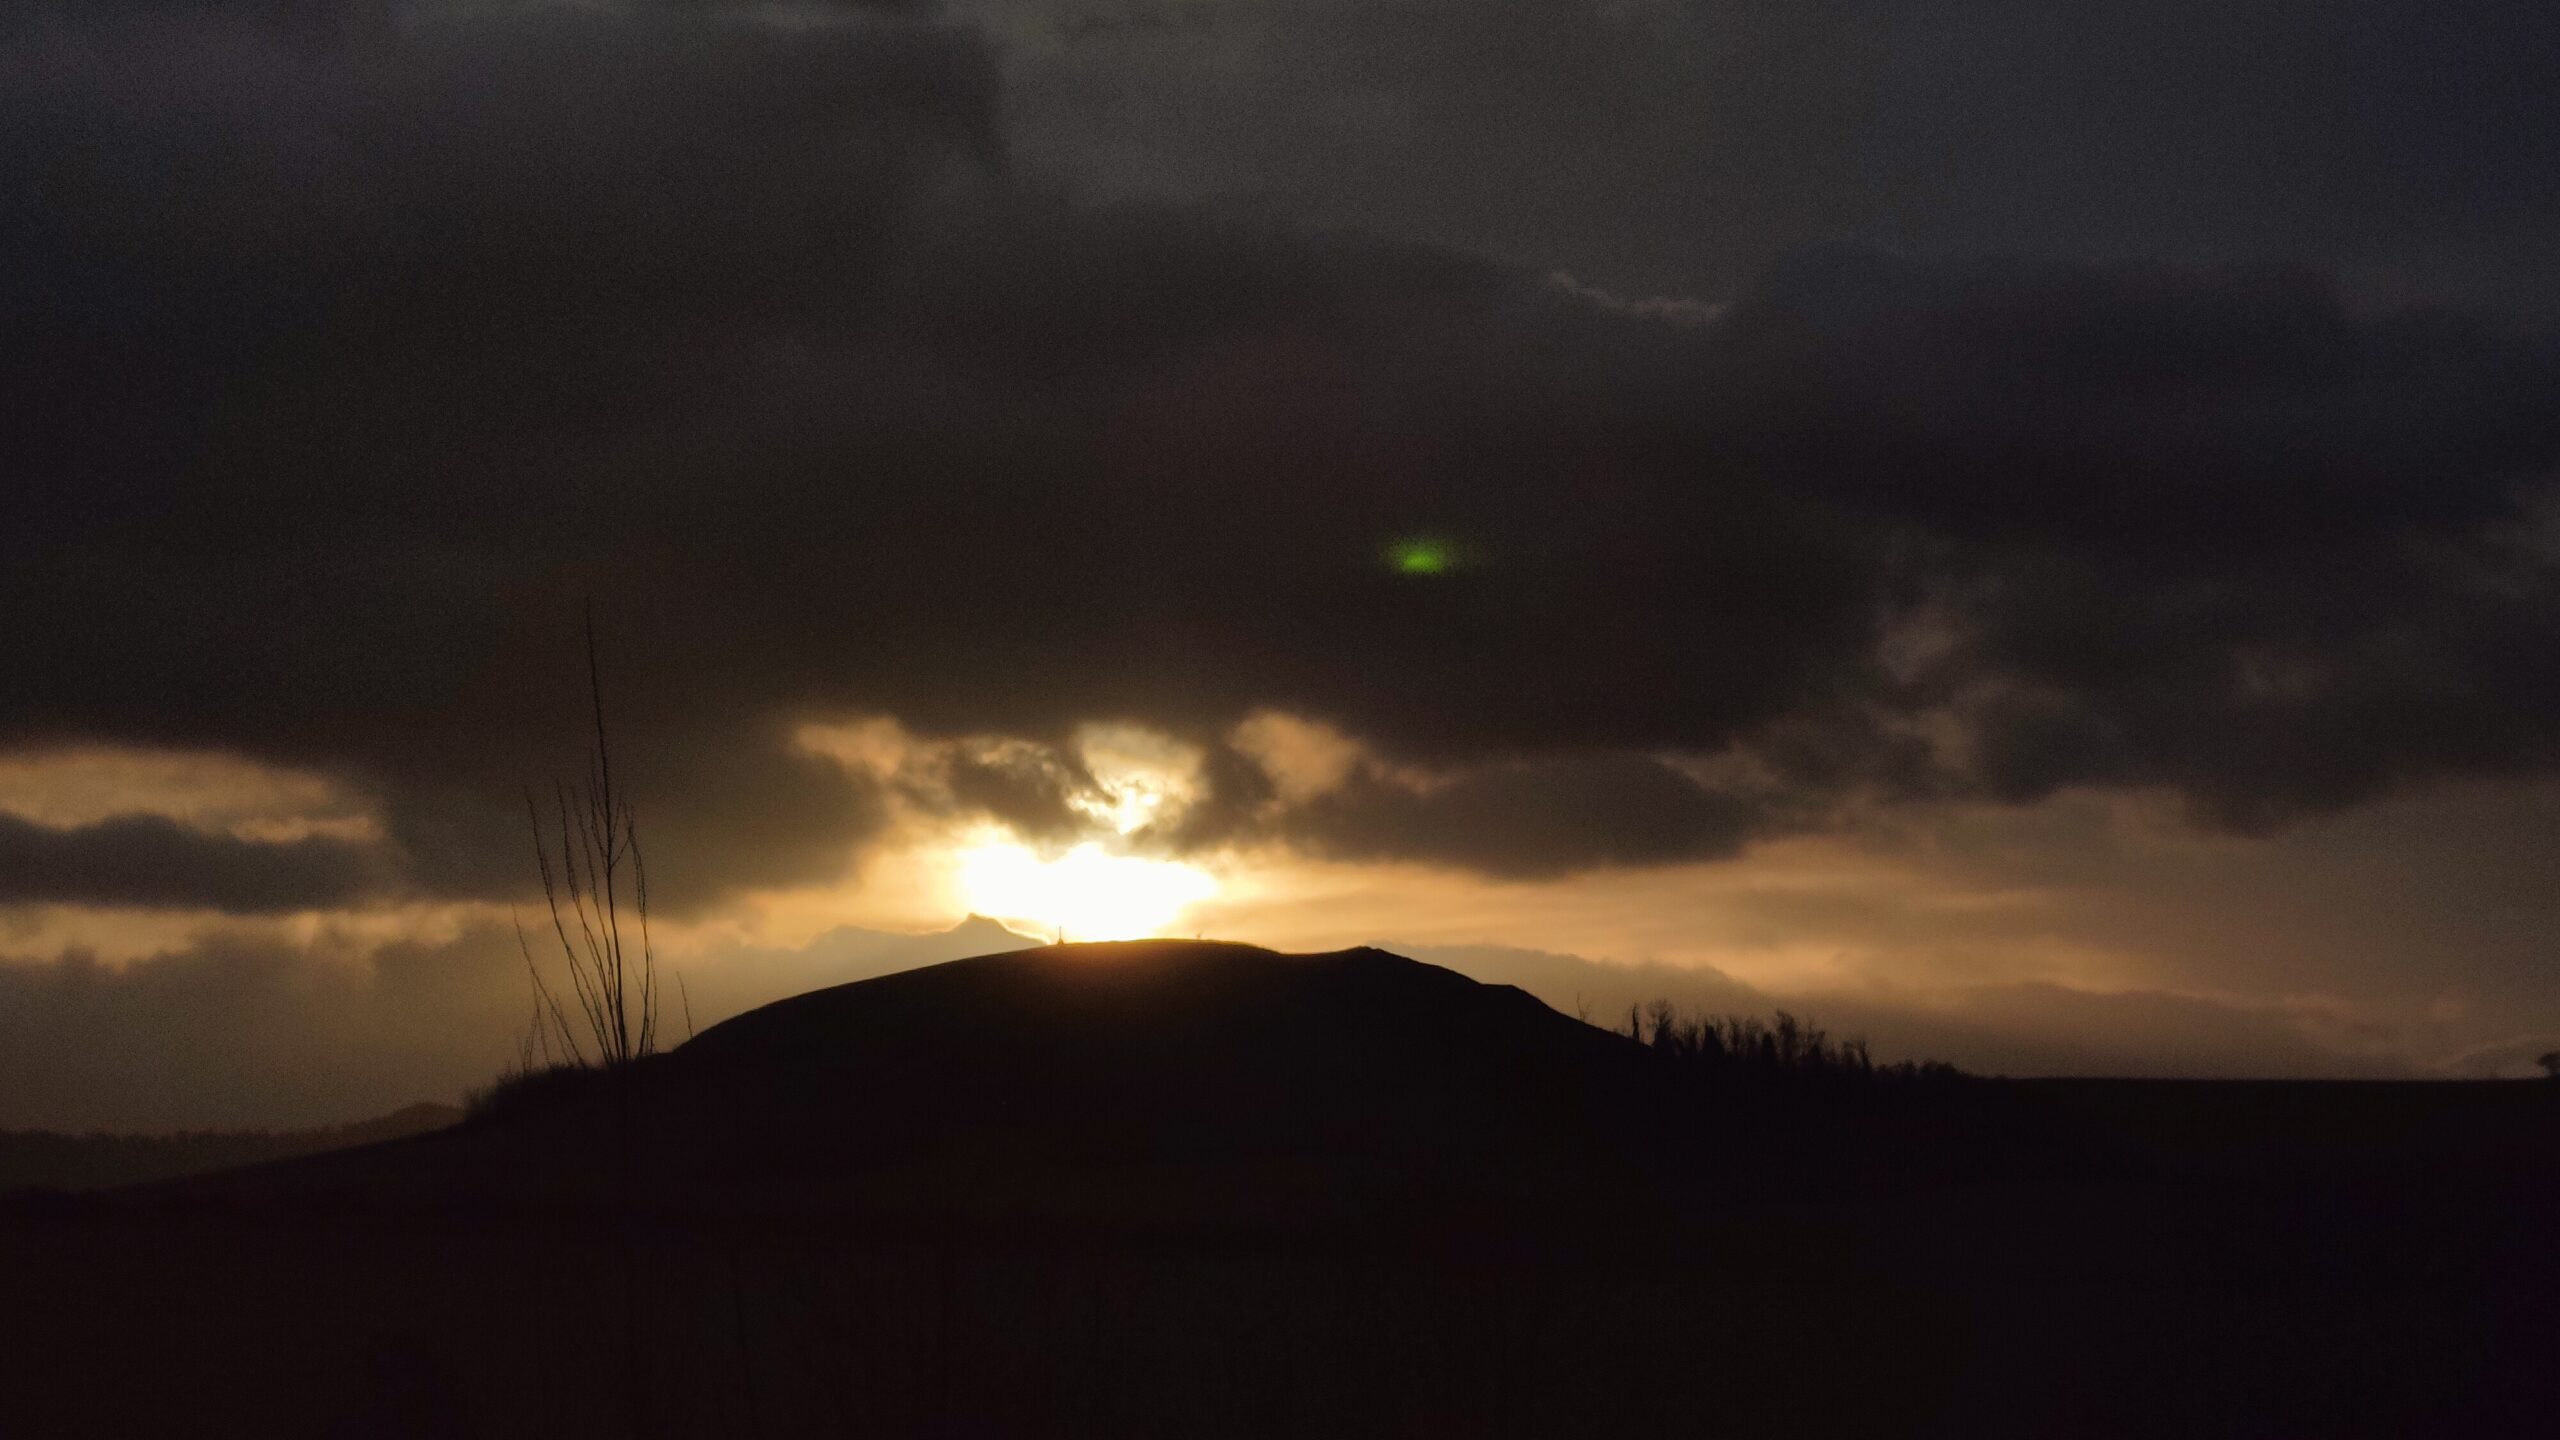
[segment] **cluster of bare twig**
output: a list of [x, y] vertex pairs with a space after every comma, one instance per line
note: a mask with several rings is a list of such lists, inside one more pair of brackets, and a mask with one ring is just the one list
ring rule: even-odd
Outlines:
[[650, 928], [647, 874], [631, 803], [614, 781], [606, 728], [592, 617], [586, 628], [593, 738], [585, 782], [554, 784], [554, 823], [546, 828], [542, 807], [530, 791], [526, 798], [535, 858], [551, 924], [565, 961], [569, 1002], [545, 977], [520, 918], [516, 929], [533, 987], [533, 1019], [518, 1056], [522, 1074], [564, 1066], [615, 1068], [649, 1056], [657, 1049], [658, 985]]

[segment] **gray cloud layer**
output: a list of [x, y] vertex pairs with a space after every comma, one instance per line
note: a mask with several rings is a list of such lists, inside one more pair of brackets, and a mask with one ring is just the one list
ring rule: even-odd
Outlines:
[[46, 827], [0, 813], [0, 903], [53, 902], [95, 906], [205, 908], [242, 914], [340, 907], [386, 892], [392, 879], [387, 861], [369, 847], [323, 836], [261, 843], [193, 829], [157, 815], [126, 815], [76, 827]]
[[[831, 875], [885, 813], [866, 783], [788, 744], [797, 721], [885, 711], [921, 732], [1059, 740], [1079, 720], [1135, 719], [1208, 745], [1260, 706], [1321, 718], [1448, 782], [1428, 793], [1363, 784], [1281, 817], [1277, 838], [1346, 857], [1416, 857], [1512, 875], [1727, 854], [1752, 836], [1818, 822], [1840, 795], [2036, 797], [2072, 785], [2172, 787], [2212, 824], [2260, 828], [2436, 775], [2548, 769], [2560, 719], [2560, 600], [2541, 510], [2560, 445], [2555, 333], [2481, 308], [2367, 309], [2303, 265], [1895, 257], [1803, 239], [1895, 230], [1833, 213], [1878, 155], [1863, 94], [1957, 123], [1931, 87], [1996, 67], [1960, 185], [2088, 221], [2203, 183], [2180, 167], [2227, 163], [2240, 187], [2272, 161], [2208, 144], [2147, 173], [2052, 167], [2054, 134], [2021, 119], [2105, 56], [2168, 47], [2188, 61], [2059, 125], [2120, 157], [2239, 103], [2172, 6], [2082, 32], [1984, 7], [1966, 23], [2011, 47], [1985, 59], [1905, 34], [1847, 71], [1868, 91], [1781, 104], [1865, 9], [1661, 8], [1643, 36], [1593, 48], [1588, 7], [1493, 6], [1481, 47], [1451, 49], [1437, 12], [1399, 6], [1338, 30], [1330, 55], [1431, 127], [1477, 118], [1482, 174], [1524, 215], [1602, 215], [1642, 191], [1676, 198], [1642, 236], [1740, 226], [1717, 318], [1608, 305], [1481, 254], [1301, 226], [1252, 206], [1083, 202], [1009, 170], [998, 56], [977, 33], [929, 23], [781, 26], [719, 9], [513, 10], [395, 24], [269, 24], [144, 6], [12, 12], [0, 92], [0, 466], [24, 479], [0, 547], [0, 665], [0, 744], [85, 740], [218, 748], [337, 774], [380, 798], [408, 891], [491, 896], [523, 885], [521, 788], [573, 767], [580, 684], [570, 620], [588, 594], [605, 614], [618, 736], [672, 906]], [[2524, 125], [2454, 175], [2395, 159], [2335, 205], [2405, 237], [2442, 211], [2534, 219], [2540, 201], [2503, 183], [2549, 136]], [[2510, 60], [2426, 31], [2405, 68], [2356, 30], [2344, 73], [2384, 65], [2376, 103], [2443, 120], [2495, 113]], [[2244, 215], [2211, 246], [2171, 243], [2210, 217], [2167, 215], [2160, 254], [2284, 248], [2293, 232]], [[95, 875], [142, 872], [168, 835], [132, 826], [89, 840]], [[1574, 72], [1616, 73], [1630, 46], [1647, 59], [1626, 106], [1576, 110]], [[1429, 578], [1392, 573], [1382, 546], [1447, 536], [1465, 562]], [[975, 804], [1062, 808], [1019, 775], [973, 777]], [[1747, 756], [1750, 786], [1695, 781], [1667, 753]], [[1227, 754], [1210, 814], [1235, 813], [1262, 781]], [[2437, 93], [2420, 62], [2445, 47], [2487, 87]], [[1782, 185], [1804, 155], [1849, 157], [1831, 192]], [[1623, 151], [1581, 210], [1547, 182]], [[1679, 169], [1696, 126], [1734, 137], [1705, 173]], [[250, 910], [277, 892], [203, 884], [195, 899]], [[1323, 171], [1340, 205], [1367, 206], [1356, 167]], [[1469, 243], [1526, 256], [1547, 241], [1484, 231]], [[1908, 225], [1963, 241], [1953, 202]], [[1937, 192], [1889, 164], [1885, 200]], [[2263, 132], [2311, 145], [2316, 124], [2284, 117]]]

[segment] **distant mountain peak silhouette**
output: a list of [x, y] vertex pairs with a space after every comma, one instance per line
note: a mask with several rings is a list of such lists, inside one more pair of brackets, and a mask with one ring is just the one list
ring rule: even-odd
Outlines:
[[948, 937], [982, 937], [1000, 944], [1007, 942], [1024, 942], [1033, 945], [1047, 943], [1045, 938], [1027, 934], [1013, 928], [994, 918], [972, 911], [950, 929], [939, 933]]

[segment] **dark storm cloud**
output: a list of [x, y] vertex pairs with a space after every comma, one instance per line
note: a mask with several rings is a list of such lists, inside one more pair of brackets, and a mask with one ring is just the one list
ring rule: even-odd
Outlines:
[[[380, 793], [431, 886], [471, 893], [518, 882], [521, 790], [575, 766], [573, 652], [555, 602], [593, 585], [580, 566], [647, 574], [690, 522], [639, 454], [685, 419], [741, 397], [760, 361], [868, 305], [886, 232], [920, 186], [993, 154], [993, 76], [976, 42], [941, 29], [813, 30], [541, 9], [339, 30], [310, 23], [327, 5], [225, 14], [141, 6], [13, 12], [0, 79], [0, 247], [10, 409], [0, 436], [19, 490], [1, 547], [18, 616], [4, 642], [15, 695], [0, 726], [17, 739], [86, 734], [183, 746], [249, 734], [256, 752], [305, 756]], [[835, 767], [787, 753], [773, 714], [672, 685], [623, 710], [623, 745], [648, 767], [675, 902], [756, 873], [811, 879], [870, 821], [873, 803]]]
[[2094, 8], [2017, 0], [1299, 0], [1195, 6], [1132, 6], [1105, 0], [979, 0], [1019, 37], [1012, 65], [1030, 153], [1101, 186], [1140, 193], [1262, 196], [1299, 214], [1558, 267], [1620, 292], [1728, 297], [1796, 245], [1841, 237], [1941, 254], [2162, 255], [2207, 260], [2284, 252], [2350, 268], [2364, 285], [2392, 294], [2508, 299], [2522, 286], [2547, 313], [2560, 299], [2544, 264], [2560, 220], [2547, 175], [2560, 165], [2560, 108], [2549, 104], [2546, 77], [2560, 61], [2560, 18], [2548, 7], [2493, 0], [2351, 0], [2309, 7], [2284, 0], [2149, 0]]
[[2175, 268], [1892, 261], [1838, 250], [1800, 255], [1732, 309], [1721, 328], [1747, 355], [1725, 438], [1791, 487], [1910, 522], [1931, 552], [1919, 568], [1943, 605], [1946, 650], [1903, 680], [1895, 703], [1959, 713], [1973, 739], [1973, 778], [2004, 799], [2031, 799], [2070, 784], [2163, 786], [2188, 795], [2211, 821], [2247, 829], [2356, 802], [2415, 776], [2549, 765], [2560, 704], [2560, 580], [2542, 513], [2560, 446], [2549, 397], [2560, 392], [2560, 350], [2551, 333], [2441, 309], [2355, 314], [2323, 279], [2294, 267]]
[[1644, 757], [1612, 754], [1568, 757], [1474, 769], [1435, 786], [1413, 786], [1365, 769], [1339, 789], [1320, 796], [1284, 818], [1285, 833], [1318, 854], [1346, 860], [1411, 859], [1460, 867], [1503, 878], [1542, 878], [1577, 869], [1727, 857], [1738, 852], [1763, 819], [1752, 800], [1712, 792], [1672, 767]]
[[[494, 896], [524, 885], [522, 791], [578, 767], [584, 677], [573, 617], [597, 600], [615, 737], [670, 905], [832, 876], [886, 813], [871, 784], [792, 743], [799, 723], [887, 712], [924, 737], [1059, 737], [1085, 721], [1135, 720], [1207, 747], [1214, 799], [1182, 839], [1262, 835], [1341, 855], [1418, 857], [1512, 876], [1710, 856], [1818, 816], [1836, 793], [2037, 795], [2072, 784], [2173, 786], [2220, 822], [2257, 825], [2435, 773], [2544, 767], [2560, 725], [2550, 553], [2522, 530], [2560, 447], [2550, 334], [2448, 309], [2369, 312], [2304, 268], [1889, 260], [1870, 250], [1805, 250], [1720, 313], [1616, 303], [1460, 252], [1303, 228], [1255, 207], [1084, 203], [1007, 172], [992, 52], [970, 33], [915, 23], [796, 25], [653, 6], [627, 15], [528, 9], [320, 33], [141, 9], [19, 16], [0, 75], [0, 367], [19, 403], [0, 419], [0, 461], [21, 484], [0, 543], [0, 741], [210, 746], [334, 775], [376, 798], [419, 891]], [[1223, 734], [1262, 707], [1327, 720], [1430, 788], [1380, 778], [1280, 810]], [[974, 762], [952, 776], [955, 802], [1057, 830], [1087, 775]], [[1663, 757], [1726, 752], [1752, 780], [1701, 782]], [[1436, 574], [1398, 573], [1388, 547], [1421, 539], [1449, 558]]]
[[193, 829], [156, 815], [126, 815], [76, 827], [53, 828], [0, 813], [0, 904], [37, 901], [116, 907], [212, 909], [248, 913], [334, 908], [386, 892], [392, 869], [373, 848], [323, 836], [261, 843]]
[[1052, 841], [1079, 835], [1092, 823], [1072, 802], [1081, 797], [1100, 798], [1094, 779], [1069, 755], [1044, 747], [1010, 749], [986, 756], [962, 754], [952, 759], [945, 773], [950, 804], [958, 810], [991, 816], [1028, 840]]
[[2422, 309], [2359, 316], [2322, 275], [2294, 265], [2257, 264], [2196, 270], [2162, 266], [1886, 261], [1870, 252], [1813, 249], [1778, 267], [1725, 320], [1741, 389], [1725, 403], [1737, 433], [1761, 432], [1768, 466], [1787, 468], [1791, 484], [1831, 491], [1965, 538], [2025, 537], [2176, 563], [2191, 556], [2225, 564], [2240, 551], [2293, 550], [2384, 528], [2473, 524], [2513, 516], [2515, 486], [2545, 477], [2553, 458], [2549, 397], [2560, 388], [2560, 354], [2547, 331], [2519, 333], [2472, 314]]
[[2545, 561], [2523, 576], [2496, 554], [2430, 557], [2338, 547], [2327, 554], [2173, 584], [2108, 564], [2022, 566], [1981, 604], [1978, 630], [1959, 660], [1972, 691], [1956, 703], [1976, 735], [1982, 778], [2004, 799], [2034, 798], [2066, 784], [2162, 786], [2187, 796], [2208, 822], [2248, 831], [2365, 800], [2401, 782], [2461, 773], [2509, 773], [2552, 766], [2560, 704], [2560, 603]]

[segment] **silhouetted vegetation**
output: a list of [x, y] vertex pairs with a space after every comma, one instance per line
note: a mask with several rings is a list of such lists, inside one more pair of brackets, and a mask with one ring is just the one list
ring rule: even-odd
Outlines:
[[544, 977], [520, 922], [516, 928], [534, 993], [534, 1014], [519, 1070], [527, 1075], [559, 1066], [615, 1068], [655, 1052], [658, 999], [655, 957], [650, 935], [648, 881], [631, 803], [613, 779], [592, 615], [585, 630], [593, 735], [586, 781], [554, 784], [555, 828], [547, 834], [542, 809], [529, 792], [526, 798], [538, 874], [569, 982], [572, 1002], [566, 1006]]
[[1782, 1009], [1766, 1022], [1756, 1016], [1687, 1013], [1666, 998], [1631, 1007], [1626, 1022], [1616, 1030], [1688, 1069], [1712, 1076], [1757, 1080], [1779, 1079], [1811, 1082], [1942, 1081], [1960, 1078], [1963, 1072], [1942, 1061], [1876, 1064], [1864, 1038], [1835, 1039], [1822, 1029]]
[[507, 1070], [489, 1084], [472, 1090], [464, 1099], [464, 1122], [476, 1123], [551, 1107], [591, 1093], [607, 1079], [608, 1071], [589, 1065], [559, 1063]]

